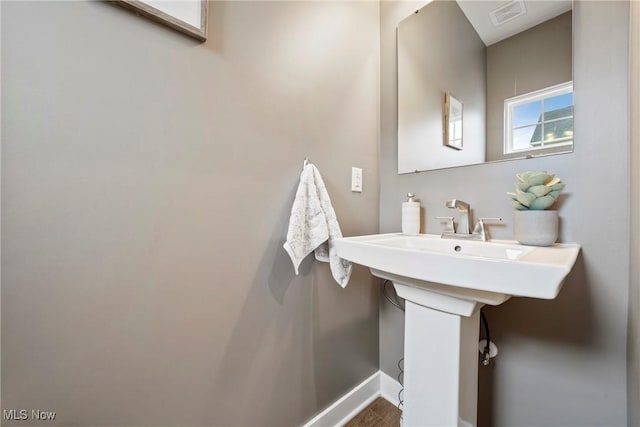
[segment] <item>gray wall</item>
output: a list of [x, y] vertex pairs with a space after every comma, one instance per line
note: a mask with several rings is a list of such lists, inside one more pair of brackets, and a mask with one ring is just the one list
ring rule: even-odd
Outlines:
[[630, 58], [631, 62], [630, 73], [631, 119], [630, 123], [631, 133], [631, 192], [630, 273], [628, 351], [628, 426], [635, 426], [640, 425], [640, 266], [638, 262], [640, 258], [640, 119], [640, 81], [632, 76], [640, 76], [640, 3], [632, 2], [630, 6], [631, 12], [631, 35]]
[[[521, 33], [487, 47], [486, 52], [487, 74], [487, 150], [486, 155], [487, 161], [499, 160], [510, 157], [521, 157], [522, 153], [504, 156], [504, 101], [509, 98], [528, 93], [572, 80], [572, 12], [567, 12]], [[545, 152], [564, 151], [567, 147], [544, 150]]]
[[[627, 423], [627, 319], [629, 282], [628, 231], [629, 172], [628, 115], [628, 2], [578, 2], [574, 9], [574, 49], [576, 120], [574, 153], [550, 157], [481, 165], [397, 176], [395, 26], [417, 6], [404, 2], [381, 2], [381, 170], [380, 223], [381, 233], [400, 230], [400, 205], [407, 190], [416, 192], [425, 208], [423, 219], [428, 233], [439, 233], [442, 225], [433, 217], [448, 214], [443, 202], [448, 198], [457, 197], [470, 202], [476, 216], [502, 216], [507, 224], [490, 228], [496, 238], [512, 237], [512, 210], [504, 193], [512, 190], [516, 172], [545, 169], [556, 173], [568, 184], [560, 208], [562, 241], [579, 241], [583, 246], [582, 254], [557, 300], [512, 299], [501, 306], [486, 308], [492, 334], [501, 352], [489, 368], [480, 367], [479, 420], [481, 426], [621, 426]], [[381, 313], [381, 368], [390, 375], [397, 375], [396, 362], [402, 354], [402, 314], [383, 301]]]
[[[399, 145], [398, 156], [398, 170], [403, 173], [484, 162], [485, 158], [486, 88], [486, 63], [485, 46], [456, 2], [452, 1], [433, 1], [416, 14], [412, 14], [398, 26], [398, 74], [402, 76], [398, 86]], [[463, 151], [443, 146], [442, 93], [446, 91], [463, 103]]]
[[[345, 235], [375, 233], [378, 227], [379, 9], [376, 2], [210, 2], [210, 38], [205, 45], [106, 2], [2, 2], [2, 408], [34, 408], [58, 412], [54, 425], [299, 425], [378, 369], [378, 294], [368, 270], [356, 266], [349, 286], [343, 290], [332, 280], [328, 266], [306, 259], [297, 278], [282, 246], [303, 157], [309, 156], [323, 174]], [[364, 193], [350, 193], [351, 165], [364, 168]]]

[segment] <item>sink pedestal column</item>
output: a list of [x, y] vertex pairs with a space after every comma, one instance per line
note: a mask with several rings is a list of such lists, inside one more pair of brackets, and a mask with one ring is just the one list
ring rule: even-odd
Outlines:
[[[405, 312], [405, 338], [403, 427], [431, 426], [448, 427], [477, 426], [477, 398], [479, 318], [480, 303], [465, 301], [437, 294], [432, 295], [443, 303], [442, 298], [454, 300], [455, 306], [461, 303], [464, 308], [460, 314], [450, 313], [426, 307], [406, 299]], [[394, 283], [399, 295], [406, 286]]]

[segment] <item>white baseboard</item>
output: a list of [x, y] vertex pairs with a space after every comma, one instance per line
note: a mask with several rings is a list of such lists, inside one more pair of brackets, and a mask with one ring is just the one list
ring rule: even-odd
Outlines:
[[393, 378], [381, 371], [378, 371], [372, 375], [343, 396], [304, 425], [303, 427], [326, 427], [341, 426], [345, 424], [377, 398], [381, 396], [392, 403], [398, 405], [398, 393], [401, 389], [401, 385]]
[[402, 388], [401, 384], [395, 379], [383, 372], [382, 371], [378, 371], [380, 375], [381, 391], [381, 395], [383, 398], [397, 406], [398, 406], [399, 402], [399, 394]]

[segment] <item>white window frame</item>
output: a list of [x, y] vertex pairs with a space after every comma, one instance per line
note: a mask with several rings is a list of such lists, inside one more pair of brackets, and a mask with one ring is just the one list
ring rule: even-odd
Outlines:
[[[549, 87], [522, 95], [506, 99], [504, 103], [504, 154], [510, 154], [541, 150], [553, 147], [569, 146], [573, 144], [573, 135], [559, 140], [555, 140], [553, 144], [544, 146], [544, 123], [549, 123], [554, 121], [567, 119], [566, 117], [540, 122], [543, 126], [543, 130], [541, 134], [541, 140], [539, 146], [520, 149], [514, 149], [513, 144], [513, 111], [515, 107], [537, 101], [542, 101], [542, 112], [544, 115], [544, 101], [545, 99], [573, 92], [573, 81], [568, 82]], [[532, 126], [536, 123], [531, 123], [520, 127]], [[571, 118], [575, 117], [572, 114]]]

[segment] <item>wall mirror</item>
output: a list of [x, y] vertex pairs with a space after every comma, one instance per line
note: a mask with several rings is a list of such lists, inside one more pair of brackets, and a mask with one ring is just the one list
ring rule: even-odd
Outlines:
[[[573, 152], [573, 119], [572, 2], [563, 0], [551, 1], [532, 1], [434, 0], [399, 23], [397, 36], [398, 84], [398, 173], [408, 173], [513, 159]], [[460, 107], [459, 122], [454, 124], [461, 134], [452, 140], [451, 108], [445, 103], [452, 98]]]

